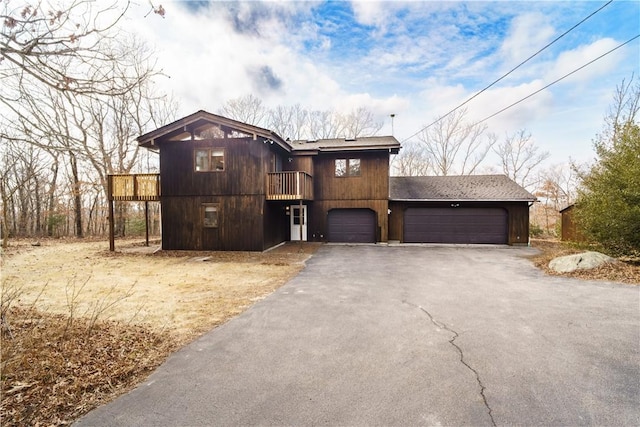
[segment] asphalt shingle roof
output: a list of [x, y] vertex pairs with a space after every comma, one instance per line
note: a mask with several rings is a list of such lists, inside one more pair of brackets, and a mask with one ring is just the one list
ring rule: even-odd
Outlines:
[[390, 177], [390, 200], [423, 200], [427, 201], [448, 200], [500, 201], [532, 201], [537, 200], [533, 195], [505, 175], [470, 175], [466, 176], [435, 176], [413, 177]]

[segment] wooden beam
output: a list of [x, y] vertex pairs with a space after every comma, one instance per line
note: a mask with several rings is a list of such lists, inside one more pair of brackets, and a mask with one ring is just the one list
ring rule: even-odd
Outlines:
[[110, 197], [108, 202], [109, 206], [109, 233], [110, 251], [115, 251], [115, 247], [114, 236], [115, 232], [114, 227], [114, 202], [112, 198]]
[[145, 209], [145, 227], [146, 235], [145, 246], [148, 247], [149, 245], [149, 216], [148, 201], [144, 201]]
[[109, 233], [110, 251], [115, 251], [114, 232], [114, 208], [113, 203], [114, 205], [113, 194], [114, 189], [113, 186], [113, 176], [108, 174], [107, 181], [107, 191], [109, 214]]

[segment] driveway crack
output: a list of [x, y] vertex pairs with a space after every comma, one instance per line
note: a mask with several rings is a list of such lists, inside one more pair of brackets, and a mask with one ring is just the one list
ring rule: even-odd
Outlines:
[[457, 332], [444, 323], [439, 321], [427, 310], [421, 306], [413, 304], [405, 300], [404, 303], [420, 310], [427, 315], [432, 324], [441, 329], [444, 329], [452, 334], [452, 338], [448, 342], [455, 348], [459, 355], [461, 363], [474, 374], [480, 389], [480, 394], [482, 398], [484, 405], [486, 408], [492, 424], [495, 427], [497, 425], [493, 416], [492, 410], [488, 402], [485, 392], [486, 388], [483, 383], [477, 370], [472, 367], [465, 359], [463, 349], [454, 341], [460, 336]]

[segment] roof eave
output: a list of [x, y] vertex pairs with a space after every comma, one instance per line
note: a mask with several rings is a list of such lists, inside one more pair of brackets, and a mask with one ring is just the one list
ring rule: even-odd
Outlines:
[[389, 201], [406, 202], [534, 202], [538, 199], [465, 199], [457, 198], [441, 199], [443, 198], [435, 199], [429, 199], [407, 198], [390, 198]]
[[182, 128], [187, 129], [190, 125], [195, 123], [200, 120], [208, 120], [213, 123], [218, 123], [242, 131], [255, 137], [259, 136], [263, 138], [273, 140], [275, 143], [288, 152], [292, 150], [291, 146], [273, 131], [244, 123], [235, 120], [209, 113], [203, 110], [199, 111], [155, 130], [142, 135], [137, 138], [138, 144], [143, 147], [151, 149], [155, 148], [155, 140], [163, 136], [181, 129]]
[[389, 150], [398, 149], [401, 147], [394, 145], [362, 145], [360, 146], [333, 147], [318, 147], [318, 150], [324, 152], [329, 152], [352, 151], [366, 151], [385, 150]]

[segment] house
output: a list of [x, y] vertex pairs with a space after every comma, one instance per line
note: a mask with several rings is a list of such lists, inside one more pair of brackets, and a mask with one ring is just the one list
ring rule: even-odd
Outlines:
[[399, 151], [400, 143], [394, 137], [378, 137], [287, 142], [271, 131], [203, 111], [198, 112], [139, 137], [140, 146], [159, 151], [160, 163], [159, 191], [162, 215], [162, 249], [221, 250], [242, 250], [261, 251], [288, 240], [325, 240], [341, 242], [367, 242], [386, 241], [388, 232], [389, 155]]
[[[199, 111], [175, 122], [140, 136], [138, 142], [140, 146], [159, 152], [160, 172], [158, 176], [110, 176], [109, 189], [110, 210], [114, 201], [160, 200], [162, 221], [162, 248], [173, 250], [238, 250], [261, 251], [290, 240], [342, 242], [432, 242], [526, 244], [528, 240], [528, 208], [534, 197], [505, 176], [425, 177], [390, 177], [389, 155], [399, 153], [400, 143], [392, 136], [306, 141], [288, 141], [271, 131], [203, 111]], [[113, 251], [113, 231], [110, 244]]]

